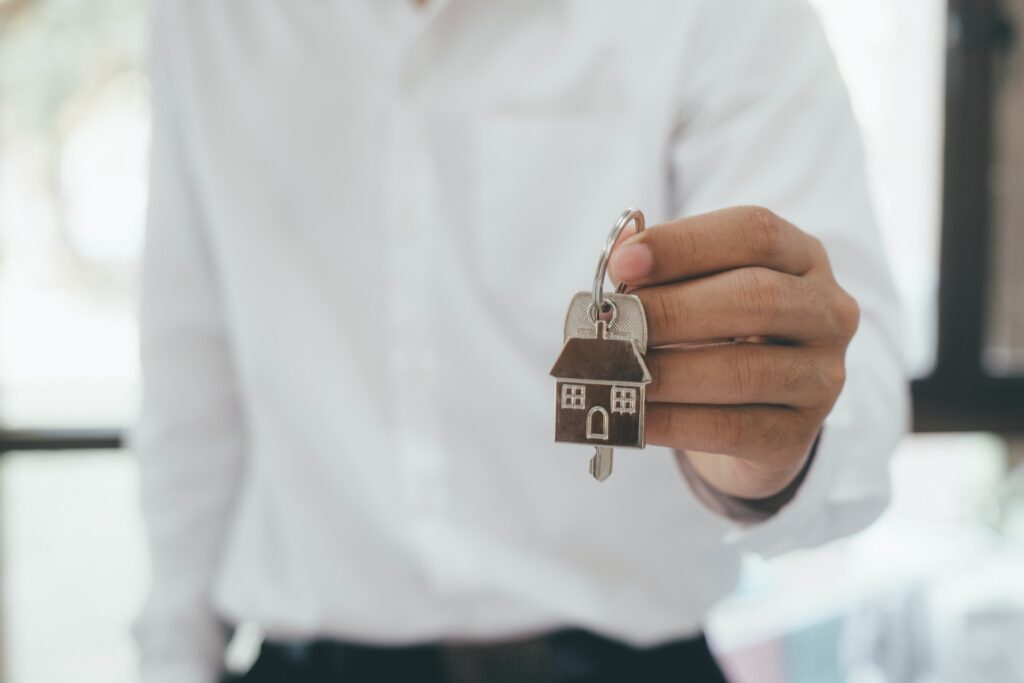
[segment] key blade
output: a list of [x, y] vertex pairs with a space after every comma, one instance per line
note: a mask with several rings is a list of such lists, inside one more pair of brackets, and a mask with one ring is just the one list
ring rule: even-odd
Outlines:
[[588, 468], [591, 475], [601, 483], [611, 475], [613, 458], [612, 457], [613, 449], [608, 447], [598, 446], [595, 449], [595, 455], [590, 459]]

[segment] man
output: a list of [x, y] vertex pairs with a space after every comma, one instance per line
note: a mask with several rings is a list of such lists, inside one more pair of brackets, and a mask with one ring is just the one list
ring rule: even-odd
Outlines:
[[[153, 564], [153, 589], [137, 626], [145, 682], [214, 681], [231, 626], [254, 621], [267, 635], [250, 680], [582, 681], [619, 680], [715, 680], [720, 676], [700, 636], [703, 614], [734, 585], [743, 550], [769, 555], [821, 543], [865, 527], [886, 505], [886, 461], [905, 420], [904, 388], [897, 350], [897, 313], [866, 191], [860, 141], [841, 80], [814, 14], [802, 0], [656, 0], [626, 3], [538, 0], [347, 0], [290, 3], [165, 0], [154, 3], [154, 132], [151, 201], [142, 308], [143, 418], [136, 437]], [[643, 208], [652, 227], [617, 248], [610, 270], [644, 301], [651, 333], [646, 452], [619, 451], [614, 476], [598, 485], [586, 473], [587, 448], [554, 444], [550, 367], [561, 346], [562, 318], [573, 292], [589, 288], [597, 252], [611, 222], [629, 204]]]

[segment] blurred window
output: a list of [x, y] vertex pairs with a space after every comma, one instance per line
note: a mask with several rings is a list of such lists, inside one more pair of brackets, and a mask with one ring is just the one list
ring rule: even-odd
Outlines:
[[0, 420], [6, 427], [127, 425], [133, 413], [137, 372], [133, 315], [136, 273], [145, 202], [145, 168], [148, 139], [148, 85], [141, 71], [144, 9], [140, 0], [75, 0], [32, 2], [0, 1], [0, 330]]
[[[148, 85], [141, 69], [144, 46], [144, 6], [141, 0], [0, 0], [0, 424], [6, 428], [116, 427], [131, 423], [136, 399], [137, 367], [134, 316], [137, 260], [142, 234], [148, 130]], [[117, 683], [135, 680], [135, 657], [128, 627], [140, 604], [146, 575], [133, 460], [127, 452], [98, 452], [1, 454], [0, 463], [0, 639], [0, 679], [7, 683], [75, 680], [84, 683]]]
[[880, 224], [904, 312], [904, 349], [908, 367], [914, 377], [928, 376], [935, 363], [942, 176], [943, 122], [947, 4], [938, 0], [810, 0], [818, 8], [848, 87], [867, 144], [869, 177]]
[[[993, 236], [994, 248], [990, 280], [991, 296], [984, 356], [987, 370], [994, 375], [1009, 376], [1024, 376], [1024, 250], [1024, 236], [1021, 228], [1024, 224], [1024, 51], [1018, 46], [998, 57], [995, 72], [996, 95], [994, 104], [995, 136], [990, 187], [993, 205]], [[1004, 3], [1004, 9], [1015, 26], [1024, 26], [1024, 2]]]

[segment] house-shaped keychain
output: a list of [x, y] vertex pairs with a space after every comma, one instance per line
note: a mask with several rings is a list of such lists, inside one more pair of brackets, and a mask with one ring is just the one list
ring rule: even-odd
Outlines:
[[605, 320], [597, 320], [596, 324], [596, 338], [568, 337], [550, 373], [556, 380], [556, 441], [611, 447], [644, 448], [644, 427], [645, 390], [652, 377], [634, 340], [608, 337]]

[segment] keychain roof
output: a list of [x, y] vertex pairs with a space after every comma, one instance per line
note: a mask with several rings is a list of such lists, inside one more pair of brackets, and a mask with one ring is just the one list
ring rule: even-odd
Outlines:
[[605, 321], [601, 320], [596, 324], [597, 330], [596, 338], [569, 337], [549, 374], [553, 376], [570, 380], [593, 381], [616, 383], [646, 383], [651, 381], [651, 376], [633, 340], [607, 338]]

